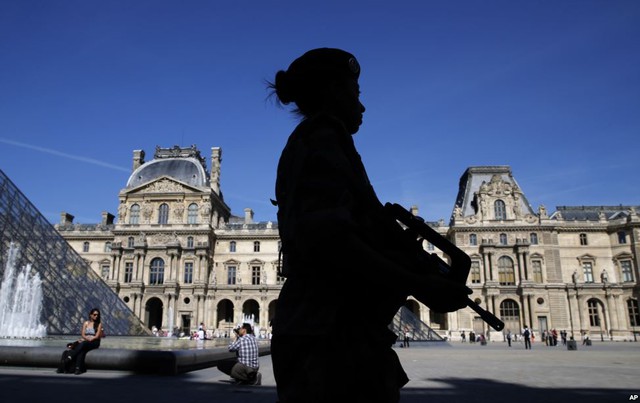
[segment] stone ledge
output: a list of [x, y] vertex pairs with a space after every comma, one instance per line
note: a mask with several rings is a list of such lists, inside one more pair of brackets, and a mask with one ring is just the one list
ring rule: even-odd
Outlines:
[[[90, 351], [87, 355], [85, 362], [88, 369], [114, 370], [150, 374], [175, 375], [205, 368], [214, 367], [221, 361], [235, 357], [235, 353], [228, 352], [225, 347], [211, 349], [167, 350], [146, 350], [112, 349], [102, 348]], [[57, 368], [64, 348], [52, 347], [34, 347], [0, 346], [0, 365], [4, 366]], [[270, 346], [261, 346], [259, 350], [259, 356], [270, 355]]]

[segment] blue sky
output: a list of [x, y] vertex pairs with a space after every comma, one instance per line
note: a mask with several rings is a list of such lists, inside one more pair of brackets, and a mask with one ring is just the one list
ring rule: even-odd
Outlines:
[[265, 82], [307, 50], [323, 46], [344, 48], [360, 60], [362, 100], [367, 109], [356, 142], [380, 199], [418, 207], [426, 220], [450, 219], [460, 177], [469, 165], [509, 165], [534, 209], [543, 203], [551, 212], [559, 205], [640, 205], [638, 174], [640, 151], [640, 1], [519, 1], [324, 1], [311, 3], [298, 1], [52, 1], [4, 0], [0, 2], [0, 167], [51, 222], [58, 223], [60, 211], [70, 212], [81, 223], [99, 222], [102, 210], [116, 213], [119, 193], [131, 173], [133, 149], [144, 149], [149, 160], [156, 146], [197, 145], [209, 162], [211, 146], [223, 148], [221, 184], [225, 200], [237, 216], [250, 206], [258, 221], [275, 220], [276, 210], [268, 201], [274, 196], [275, 171], [279, 153], [298, 119], [268, 98]]

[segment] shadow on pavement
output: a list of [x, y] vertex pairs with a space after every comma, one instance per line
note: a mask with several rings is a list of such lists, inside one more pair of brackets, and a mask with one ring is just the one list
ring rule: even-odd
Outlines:
[[[162, 402], [187, 402], [207, 400], [216, 401], [240, 401], [244, 403], [277, 401], [274, 386], [255, 387], [230, 385], [223, 382], [196, 380], [187, 375], [170, 377], [137, 375], [107, 378], [68, 375], [52, 376], [40, 376], [4, 375], [0, 376], [0, 402], [11, 403], [36, 401], [59, 402], [67, 403], [72, 402], [89, 401], [93, 403]], [[534, 388], [486, 379], [439, 378], [428, 380], [443, 384], [433, 388], [403, 388], [401, 402], [408, 403], [427, 402], [431, 403], [480, 402], [492, 403], [563, 402], [610, 402], [629, 401], [630, 396], [639, 392], [616, 389], [576, 389], [569, 386], [565, 388]]]
[[[613, 402], [628, 401], [631, 394], [638, 394], [638, 391], [614, 389], [583, 389], [571, 388], [569, 384], [564, 388], [535, 388], [509, 383], [501, 382], [489, 379], [434, 378], [429, 381], [442, 383], [442, 386], [434, 388], [417, 388], [403, 389], [401, 402], [406, 403], [422, 402], [437, 403], [449, 403], [462, 402], [466, 403], [481, 402], [491, 403], [514, 402], [522, 403], [535, 402], [549, 403], [554, 402]], [[531, 378], [536, 378], [534, 373]]]

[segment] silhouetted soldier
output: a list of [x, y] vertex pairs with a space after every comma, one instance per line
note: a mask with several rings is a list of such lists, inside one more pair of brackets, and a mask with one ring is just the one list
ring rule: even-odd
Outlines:
[[282, 273], [287, 279], [280, 294], [273, 323], [272, 359], [280, 402], [396, 402], [399, 398], [399, 390], [408, 380], [392, 347], [397, 337], [387, 326], [410, 294], [437, 312], [448, 312], [462, 308], [470, 291], [466, 286], [450, 282], [419, 267], [410, 246], [399, 242], [398, 231], [402, 231], [394, 219], [388, 217], [370, 184], [352, 138], [359, 129], [365, 109], [359, 100], [359, 63], [352, 54], [338, 49], [321, 48], [309, 51], [293, 62], [286, 71], [279, 71], [271, 87], [282, 104], [294, 103], [303, 120], [290, 136], [279, 160], [276, 188], [279, 230], [282, 242], [283, 262]]

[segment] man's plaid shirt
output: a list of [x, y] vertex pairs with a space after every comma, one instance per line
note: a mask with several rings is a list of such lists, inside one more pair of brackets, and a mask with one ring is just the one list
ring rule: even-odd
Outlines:
[[259, 358], [258, 345], [255, 336], [252, 334], [247, 334], [239, 338], [229, 346], [228, 350], [231, 352], [237, 352], [239, 362], [247, 366], [254, 368], [259, 368]]

